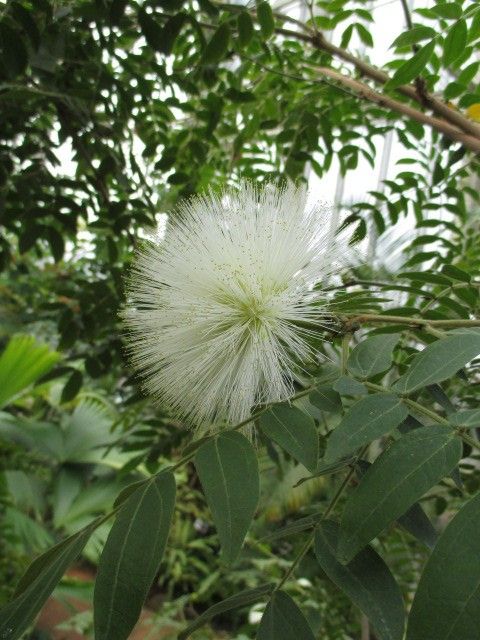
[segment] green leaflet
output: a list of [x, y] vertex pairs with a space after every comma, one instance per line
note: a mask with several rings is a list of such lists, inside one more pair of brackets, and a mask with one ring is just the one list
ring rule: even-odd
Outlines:
[[349, 371], [354, 375], [361, 378], [367, 378], [386, 371], [391, 365], [393, 350], [400, 337], [400, 334], [380, 334], [368, 338], [357, 345], [351, 352], [348, 359], [347, 364]]
[[259, 476], [257, 458], [254, 448], [247, 438], [237, 432], [226, 431], [201, 446], [195, 455], [195, 465], [220, 538], [223, 560], [228, 564], [233, 563], [238, 556], [246, 534], [255, 513], [259, 498]]
[[422, 25], [417, 25], [409, 30], [404, 32], [397, 37], [392, 44], [390, 48], [397, 47], [403, 47], [412, 45], [426, 39], [432, 39], [436, 34], [435, 30], [430, 27]]
[[386, 90], [391, 90], [399, 86], [410, 82], [419, 76], [425, 68], [431, 57], [434, 50], [435, 42], [431, 41], [422, 47], [408, 60], [397, 69], [391, 79], [385, 86]]
[[314, 472], [317, 466], [319, 449], [318, 435], [312, 418], [298, 408], [287, 404], [275, 405], [260, 417], [260, 428], [264, 434], [276, 442], [298, 461], [302, 463], [309, 471]]
[[328, 576], [361, 610], [369, 619], [375, 629], [376, 636], [381, 640], [402, 640], [405, 623], [404, 604], [400, 590], [395, 580], [387, 566], [379, 555], [370, 547], [365, 548], [347, 565], [342, 565], [335, 557], [335, 549], [338, 536], [338, 525], [331, 521], [324, 521], [317, 528], [315, 532], [315, 554], [320, 565]]
[[[434, 546], [438, 538], [438, 534], [419, 503], [415, 503], [402, 515], [397, 518], [397, 524], [401, 526], [431, 550]], [[357, 475], [360, 479], [372, 465], [364, 460], [358, 460], [356, 464]]]
[[326, 462], [332, 462], [354, 451], [358, 448], [389, 432], [399, 425], [408, 416], [408, 410], [399, 398], [392, 394], [380, 393], [370, 395], [362, 398], [353, 404], [328, 439], [325, 457]]
[[438, 538], [438, 535], [430, 520], [419, 503], [415, 503], [401, 516], [397, 520], [398, 524], [402, 526], [406, 530], [430, 549], [434, 547]]
[[470, 329], [457, 329], [449, 332], [446, 337], [438, 340], [428, 346], [421, 352], [414, 357], [408, 371], [396, 381], [392, 388], [397, 393], [409, 393], [425, 386], [440, 382], [452, 376], [480, 353], [480, 329]]
[[448, 66], [461, 56], [467, 43], [467, 22], [462, 18], [455, 23], [449, 30], [445, 39], [443, 47], [443, 65]]
[[291, 597], [282, 591], [275, 591], [272, 596], [263, 615], [257, 634], [257, 640], [316, 640], [304, 616]]
[[157, 572], [166, 544], [175, 502], [175, 480], [172, 471], [164, 471], [136, 489], [123, 503], [109, 535], [100, 559], [94, 593], [94, 623], [96, 640], [126, 640], [137, 621], [148, 592]]
[[196, 630], [217, 615], [231, 610], [240, 608], [255, 603], [263, 597], [271, 593], [274, 587], [274, 584], [267, 584], [259, 587], [245, 590], [211, 606], [183, 631], [178, 636], [178, 640], [186, 640]]
[[267, 39], [273, 34], [275, 27], [274, 18], [271, 6], [267, 1], [264, 1], [259, 3], [256, 10], [257, 12], [257, 18], [260, 25], [261, 32], [264, 38]]
[[364, 395], [368, 394], [368, 390], [366, 388], [362, 383], [358, 381], [353, 378], [346, 376], [340, 376], [340, 377], [333, 386], [333, 389], [341, 395], [346, 396], [351, 396]]
[[101, 518], [42, 554], [32, 563], [20, 581], [13, 601], [6, 605], [0, 612], [0, 638], [7, 640], [16, 640], [21, 637], [33, 621], [65, 572], [81, 552], [93, 531], [100, 524]]
[[248, 44], [252, 38], [254, 34], [254, 28], [252, 20], [248, 11], [242, 11], [238, 16], [237, 21], [238, 37], [240, 46], [244, 46]]
[[448, 416], [449, 423], [456, 427], [475, 428], [480, 428], [480, 409], [473, 409], [469, 410], [462, 410], [452, 413]]
[[309, 396], [309, 401], [320, 410], [328, 412], [336, 412], [341, 411], [342, 405], [340, 395], [332, 387], [324, 386], [319, 386]]
[[358, 486], [350, 495], [345, 506], [341, 524], [337, 556], [341, 562], [348, 562], [370, 541], [392, 522], [401, 516], [433, 486], [451, 472], [460, 459], [462, 451], [462, 443], [448, 427], [437, 426], [419, 428], [404, 435], [380, 455], [364, 475]]
[[456, 515], [439, 539], [426, 565], [420, 580], [411, 610], [407, 632], [407, 640], [434, 640], [479, 639], [480, 628], [480, 494], [476, 494]]
[[207, 64], [215, 64], [219, 62], [223, 59], [227, 52], [230, 40], [230, 29], [227, 23], [221, 23], [207, 44], [203, 54], [203, 62]]

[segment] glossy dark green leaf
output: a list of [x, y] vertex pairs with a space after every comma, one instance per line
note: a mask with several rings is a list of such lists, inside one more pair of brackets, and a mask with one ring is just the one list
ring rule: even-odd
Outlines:
[[161, 42], [158, 43], [158, 50], [167, 55], [171, 54], [176, 40], [181, 30], [187, 19], [186, 13], [180, 12], [167, 20], [162, 30], [161, 38]]
[[128, 0], [112, 0], [109, 13], [110, 20], [114, 25], [119, 24], [125, 13], [126, 8], [128, 4]]
[[376, 637], [380, 640], [401, 640], [403, 636], [405, 621], [404, 605], [401, 592], [392, 574], [380, 556], [370, 546], [364, 549], [347, 565], [343, 565], [335, 558], [335, 549], [339, 531], [337, 524], [331, 521], [324, 521], [317, 526], [315, 533], [315, 553], [320, 566], [327, 575], [352, 601], [367, 616], [374, 628]]
[[39, 30], [34, 18], [34, 12], [28, 9], [19, 2], [15, 1], [10, 3], [12, 14], [15, 19], [23, 28], [30, 40], [34, 49], [39, 47], [41, 38]]
[[316, 640], [308, 623], [303, 614], [291, 597], [282, 591], [275, 591], [272, 596], [266, 608], [261, 620], [256, 636], [257, 640]]
[[52, 227], [49, 227], [47, 233], [47, 239], [49, 243], [52, 254], [54, 258], [55, 262], [59, 262], [63, 258], [65, 247], [64, 240], [60, 232], [56, 229]]
[[209, 15], [214, 17], [218, 15], [219, 13], [219, 8], [209, 0], [198, 0], [200, 7], [203, 11]]
[[386, 86], [387, 91], [393, 89], [401, 85], [409, 83], [416, 78], [423, 72], [433, 53], [435, 44], [433, 40], [422, 47], [408, 60], [399, 67], [395, 72], [393, 76]]
[[257, 458], [254, 448], [247, 438], [237, 432], [226, 431], [201, 446], [195, 455], [195, 464], [221, 543], [223, 560], [228, 564], [232, 564], [238, 555], [256, 510], [259, 498], [259, 476]]
[[275, 28], [275, 24], [272, 9], [269, 2], [263, 1], [258, 4], [256, 9], [257, 13], [257, 17], [263, 37], [267, 40], [273, 33]]
[[247, 11], [242, 11], [237, 18], [237, 22], [238, 34], [240, 46], [244, 46], [248, 44], [252, 38], [254, 34], [254, 29], [253, 22], [250, 15]]
[[408, 416], [408, 410], [399, 398], [392, 394], [381, 393], [370, 395], [360, 399], [349, 408], [339, 424], [329, 436], [325, 456], [325, 462], [331, 462], [353, 452], [360, 447], [391, 431], [401, 423]]
[[410, 613], [406, 640], [438, 640], [479, 639], [480, 624], [480, 494], [476, 494], [457, 514], [440, 537], [426, 565], [421, 577]]
[[83, 381], [83, 376], [81, 372], [76, 369], [71, 375], [67, 381], [62, 391], [61, 398], [62, 403], [68, 402], [74, 399], [79, 392], [81, 388]]
[[12, 79], [24, 72], [28, 64], [28, 53], [24, 43], [18, 31], [13, 29], [4, 22], [0, 22], [0, 63], [7, 77]]
[[271, 593], [274, 586], [273, 584], [266, 584], [259, 587], [245, 590], [211, 606], [183, 631], [178, 636], [178, 640], [186, 640], [196, 630], [200, 628], [214, 617], [225, 612], [241, 608], [255, 603]]
[[171, 471], [165, 471], [154, 477], [148, 482], [138, 488], [123, 502], [109, 535], [100, 559], [94, 593], [94, 623], [96, 640], [126, 640], [136, 623], [149, 590], [157, 572], [166, 544], [175, 503], [175, 479]]
[[319, 448], [318, 434], [313, 419], [297, 407], [286, 404], [281, 404], [272, 407], [260, 417], [260, 428], [265, 435], [273, 440], [309, 470], [313, 472], [316, 468], [318, 460]]
[[420, 353], [414, 357], [407, 372], [391, 387], [398, 393], [408, 393], [429, 385], [440, 382], [452, 376], [480, 353], [480, 329], [457, 329], [449, 332], [446, 337], [438, 340], [428, 346]]
[[140, 27], [148, 45], [156, 51], [161, 51], [163, 43], [163, 31], [161, 25], [149, 14], [141, 7], [138, 12], [138, 19]]
[[208, 43], [203, 54], [203, 61], [207, 64], [214, 64], [222, 60], [227, 53], [230, 39], [230, 29], [227, 23], [222, 23], [217, 29]]
[[390, 368], [393, 350], [401, 335], [395, 333], [393, 334], [382, 334], [369, 337], [357, 345], [351, 352], [348, 359], [347, 364], [349, 371], [354, 375], [361, 378], [368, 378], [383, 372]]
[[20, 581], [13, 600], [0, 611], [0, 638], [7, 640], [16, 640], [23, 636], [62, 577], [65, 572], [82, 551], [91, 534], [100, 522], [96, 521], [89, 526], [61, 542], [37, 558], [30, 566]]
[[309, 396], [309, 401], [320, 410], [328, 412], [338, 412], [342, 410], [342, 405], [340, 395], [332, 387], [322, 386], [316, 388]]
[[462, 442], [448, 427], [437, 426], [419, 428], [404, 435], [379, 456], [365, 474], [357, 487], [350, 495], [345, 506], [342, 520], [337, 556], [342, 562], [348, 562], [369, 542], [391, 523], [400, 517], [432, 487], [452, 471], [460, 459], [462, 452]]
[[443, 48], [443, 62], [444, 66], [448, 66], [463, 54], [467, 41], [467, 25], [465, 19], [460, 19], [450, 28], [444, 41]]

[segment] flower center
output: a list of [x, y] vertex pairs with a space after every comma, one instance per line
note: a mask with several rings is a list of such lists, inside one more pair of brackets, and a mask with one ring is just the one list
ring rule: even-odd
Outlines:
[[264, 300], [260, 300], [252, 296], [250, 299], [238, 303], [238, 306], [242, 319], [258, 332], [265, 328], [268, 324], [270, 326], [275, 319], [275, 311], [271, 304]]

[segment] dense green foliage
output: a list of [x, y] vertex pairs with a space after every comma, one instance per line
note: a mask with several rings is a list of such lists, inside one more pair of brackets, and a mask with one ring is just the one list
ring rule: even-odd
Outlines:
[[[364, 2], [353, 0], [316, 1], [301, 21], [262, 2], [247, 7], [200, 0], [78, 0], [62, 5], [45, 0], [8, 0], [0, 10], [0, 583], [0, 638], [33, 637], [35, 618], [70, 566], [78, 560], [98, 575], [83, 635], [108, 640], [127, 639], [146, 599], [155, 625], [170, 637], [289, 639], [347, 640], [372, 626], [378, 640], [407, 640], [480, 639], [478, 530], [479, 448], [480, 260], [478, 200], [480, 137], [479, 76], [480, 8], [474, 1], [436, 2], [407, 13], [381, 68], [369, 63], [374, 19]], [[322, 179], [337, 162], [345, 181], [363, 161], [376, 168], [380, 142], [391, 133], [402, 149], [396, 172], [362, 200], [337, 204], [353, 245], [369, 240], [375, 257], [344, 270], [327, 293], [335, 323], [313, 340], [329, 364], [310, 368], [291, 403], [264, 407], [254, 416], [255, 446], [235, 428], [196, 439], [168, 410], [144, 397], [126, 359], [118, 313], [124, 301], [124, 283], [136, 246], [180, 198], [243, 180], [306, 180], [309, 172]], [[389, 262], [383, 239], [401, 232], [414, 226], [402, 248], [400, 268]], [[68, 576], [61, 584], [78, 595], [82, 587]], [[265, 611], [260, 625], [253, 614]]]

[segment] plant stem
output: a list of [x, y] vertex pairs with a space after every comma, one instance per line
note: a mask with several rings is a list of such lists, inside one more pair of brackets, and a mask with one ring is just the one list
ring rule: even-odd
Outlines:
[[342, 337], [341, 352], [341, 372], [344, 376], [347, 372], [347, 364], [349, 353], [349, 346], [351, 337], [351, 333], [347, 333]]
[[306, 541], [293, 561], [291, 565], [285, 573], [279, 583], [275, 588], [275, 591], [280, 590], [285, 583], [286, 583], [310, 548], [313, 542], [314, 538], [314, 530], [309, 535]]
[[[451, 426], [448, 420], [434, 411], [407, 397], [402, 397], [402, 401], [407, 405], [416, 411], [426, 416], [443, 425]], [[461, 428], [456, 428], [455, 431], [458, 436], [466, 443], [478, 450], [480, 450], [480, 442], [463, 432]], [[362, 383], [368, 388], [375, 391], [384, 392], [391, 392], [391, 390], [382, 386], [365, 381]]]
[[342, 318], [347, 319], [350, 324], [359, 323], [369, 323], [402, 324], [413, 326], [446, 327], [480, 327], [480, 319], [456, 319], [434, 320], [422, 318], [391, 315], [373, 314], [342, 314]]
[[[309, 535], [307, 540], [300, 550], [290, 566], [275, 589], [279, 591], [291, 576], [313, 543], [315, 532], [315, 528]], [[319, 522], [324, 520], [331, 514], [348, 485], [355, 471], [355, 466], [353, 462], [349, 471], [335, 493], [326, 510]], [[369, 445], [365, 445], [357, 456], [357, 460], [361, 458], [368, 449]]]

